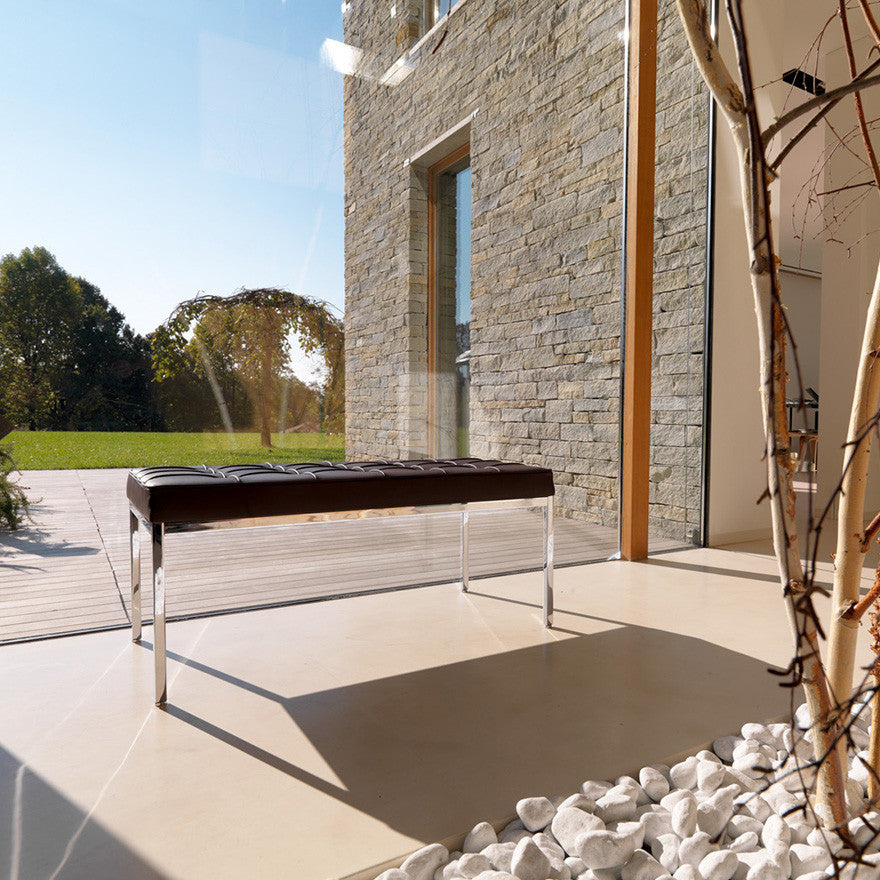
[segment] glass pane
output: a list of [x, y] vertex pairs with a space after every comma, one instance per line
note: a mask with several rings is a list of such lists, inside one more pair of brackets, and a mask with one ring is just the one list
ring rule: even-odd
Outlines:
[[470, 335], [471, 203], [471, 171], [465, 159], [437, 175], [437, 257], [436, 274], [437, 296], [437, 360], [436, 367], [438, 402], [437, 454], [443, 457], [469, 455], [469, 397], [471, 352]]

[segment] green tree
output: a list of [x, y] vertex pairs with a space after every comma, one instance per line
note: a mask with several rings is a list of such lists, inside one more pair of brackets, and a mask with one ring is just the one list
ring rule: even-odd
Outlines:
[[72, 335], [80, 309], [81, 299], [79, 288], [44, 247], [25, 248], [18, 257], [8, 253], [0, 262], [0, 408], [17, 424], [27, 425], [32, 431], [44, 425], [56, 404], [60, 378], [69, 367]]
[[285, 372], [290, 356], [290, 338], [295, 335], [306, 354], [318, 353], [323, 359], [325, 376], [318, 392], [320, 428], [341, 426], [343, 418], [343, 351], [344, 333], [342, 321], [331, 312], [328, 304], [281, 289], [244, 289], [229, 297], [201, 296], [181, 303], [152, 338], [155, 378], [161, 383], [173, 378], [186, 368], [188, 347], [194, 344], [210, 345], [230, 371], [238, 377], [252, 399], [263, 445], [270, 446], [272, 426], [279, 409]]
[[71, 335], [67, 369], [61, 379], [56, 395], [56, 405], [51, 421], [54, 428], [115, 430], [136, 428], [147, 429], [154, 427], [156, 419], [151, 393], [151, 363], [149, 343], [125, 323], [123, 315], [101, 294], [99, 288], [82, 278], [74, 278], [80, 297], [77, 319]]

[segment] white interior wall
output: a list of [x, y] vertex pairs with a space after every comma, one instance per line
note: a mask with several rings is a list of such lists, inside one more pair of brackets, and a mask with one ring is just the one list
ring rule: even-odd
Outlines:
[[[824, 507], [840, 479], [843, 462], [843, 446], [848, 425], [855, 376], [869, 299], [874, 281], [880, 236], [880, 202], [875, 193], [868, 193], [857, 209], [829, 229], [831, 240], [824, 243], [821, 324], [819, 459], [817, 502]], [[826, 145], [830, 158], [825, 186], [829, 189], [868, 178], [864, 164], [848, 150], [840, 147], [835, 135], [829, 130]], [[857, 123], [852, 101], [843, 101], [828, 116], [837, 133], [849, 132]], [[827, 61], [829, 81], [840, 82], [847, 76], [846, 60], [843, 49], [829, 53]], [[880, 483], [874, 467], [869, 479], [866, 497], [866, 512], [870, 518], [880, 506]], [[880, 95], [875, 90], [863, 93], [866, 115], [869, 120], [880, 116]], [[826, 203], [826, 222], [831, 223], [850, 199], [844, 197], [835, 203]], [[867, 58], [868, 44], [865, 40], [856, 49], [857, 58]], [[852, 146], [860, 148], [858, 139]]]
[[[718, 545], [770, 534], [769, 507], [755, 503], [766, 487], [766, 467], [763, 457], [757, 338], [737, 162], [731, 136], [723, 118], [719, 113], [716, 161], [715, 212], [714, 319], [708, 543]], [[788, 0], [771, 4], [751, 0], [745, 4], [754, 82], [767, 85], [759, 93], [759, 116], [765, 124], [803, 99], [804, 94], [779, 81], [784, 70], [805, 66], [804, 52], [824, 23], [824, 6], [812, 1]], [[772, 186], [771, 222], [783, 262], [815, 271], [822, 267], [821, 218], [803, 208], [803, 182], [812, 170], [824, 142], [821, 134], [808, 139], [787, 159], [782, 180]], [[792, 294], [794, 302], [806, 303], [808, 311], [789, 318], [802, 327], [796, 331], [804, 350], [800, 353], [820, 383], [817, 319], [820, 311], [816, 283], [782, 277], [784, 295]], [[723, 20], [720, 27], [722, 51], [731, 69], [736, 70], [728, 28]]]
[[[822, 300], [822, 279], [783, 270], [780, 274], [780, 280], [783, 300], [792, 334], [797, 346], [797, 361], [800, 368], [803, 389], [812, 388], [818, 392], [820, 388], [820, 331]], [[786, 350], [789, 379], [788, 398], [797, 398], [795, 361], [790, 347]], [[808, 422], [812, 426], [812, 416]]]

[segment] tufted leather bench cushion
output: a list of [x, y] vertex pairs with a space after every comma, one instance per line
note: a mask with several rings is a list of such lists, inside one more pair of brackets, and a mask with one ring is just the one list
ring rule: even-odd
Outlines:
[[192, 523], [312, 513], [547, 497], [554, 495], [552, 471], [545, 468], [501, 461], [466, 458], [445, 460], [427, 459], [404, 461], [383, 460], [339, 463], [249, 464], [212, 467], [150, 467], [130, 471], [127, 484], [127, 497], [137, 512], [149, 523]]

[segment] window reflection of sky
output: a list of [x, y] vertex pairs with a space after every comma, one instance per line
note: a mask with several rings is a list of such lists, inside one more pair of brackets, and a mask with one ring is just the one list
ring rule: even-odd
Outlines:
[[156, 0], [152, 3], [42, 0], [22, 4], [0, 0], [4, 50], [0, 57], [1, 104], [8, 132], [0, 142], [0, 163], [6, 171], [0, 180], [0, 253], [38, 245], [46, 246], [67, 270], [93, 281], [139, 332], [150, 332], [180, 300], [205, 292], [224, 294], [243, 286], [284, 286], [343, 306], [342, 77], [321, 64], [320, 47], [325, 39], [343, 37], [339, 3], [308, 3]]

